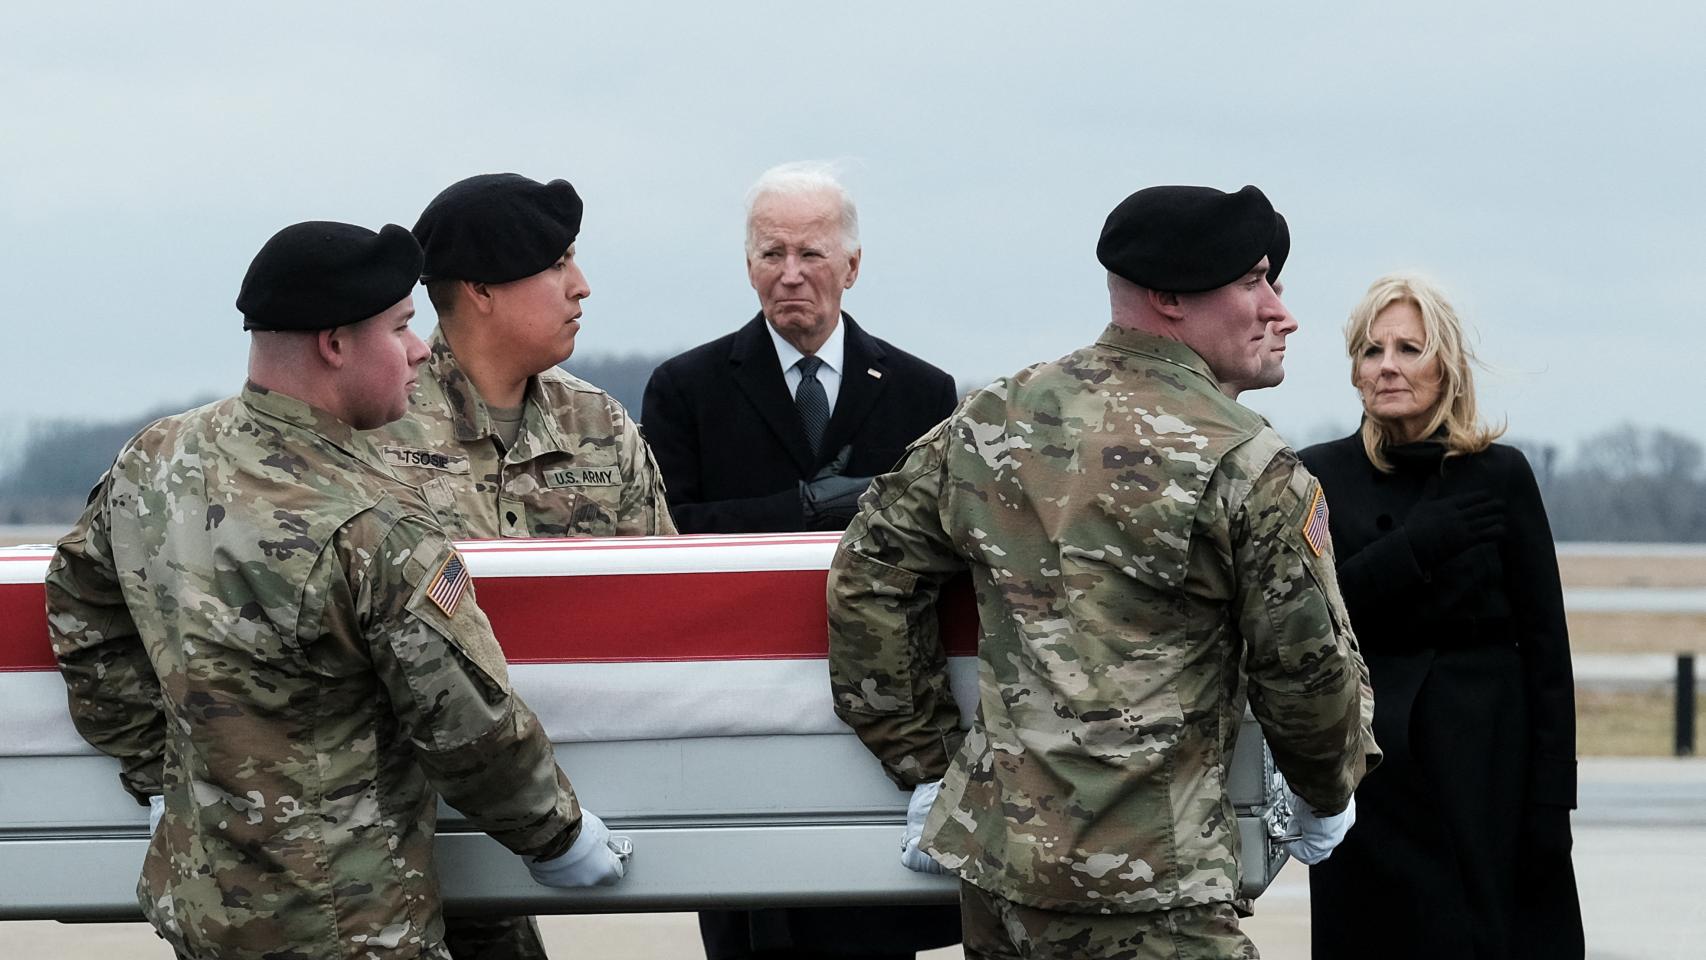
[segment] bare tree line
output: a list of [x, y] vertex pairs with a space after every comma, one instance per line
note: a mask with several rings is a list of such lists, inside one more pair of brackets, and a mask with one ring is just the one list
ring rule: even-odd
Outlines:
[[[1524, 450], [1535, 467], [1557, 540], [1619, 542], [1706, 542], [1706, 450], [1695, 440], [1660, 427], [1626, 424], [1580, 440], [1570, 452], [1552, 444], [1510, 438], [1506, 441]], [[91, 487], [129, 437], [157, 417], [183, 409], [176, 407], [111, 421], [57, 420], [32, 423], [0, 468], [0, 524], [70, 524], [80, 512]], [[643, 422], [642, 391], [660, 356], [628, 356], [576, 358], [565, 365], [571, 372], [609, 391]], [[1313, 442], [1350, 432], [1346, 430], [1302, 438]]]

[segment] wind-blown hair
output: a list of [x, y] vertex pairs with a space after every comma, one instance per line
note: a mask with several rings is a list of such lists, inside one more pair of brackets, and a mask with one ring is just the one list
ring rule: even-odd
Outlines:
[[746, 248], [749, 255], [756, 252], [756, 242], [752, 228], [752, 215], [754, 207], [761, 198], [772, 195], [807, 196], [828, 193], [836, 199], [840, 207], [840, 236], [844, 254], [850, 255], [860, 249], [858, 213], [851, 195], [839, 181], [835, 164], [815, 161], [797, 161], [778, 165], [765, 171], [747, 192], [745, 199], [746, 221]]
[[[1465, 337], [1461, 320], [1440, 289], [1422, 276], [1392, 273], [1376, 280], [1350, 314], [1344, 330], [1353, 386], [1357, 386], [1357, 372], [1363, 350], [1372, 343], [1372, 327], [1376, 317], [1391, 304], [1407, 302], [1416, 306], [1421, 314], [1424, 339], [1422, 363], [1437, 359], [1441, 376], [1439, 399], [1422, 435], [1431, 437], [1443, 429], [1447, 457], [1483, 451], [1506, 430], [1504, 426], [1490, 427], [1479, 421], [1472, 368], [1478, 362]], [[1383, 452], [1386, 447], [1404, 442], [1395, 426], [1365, 415], [1359, 432], [1369, 461], [1384, 473], [1394, 468]]]

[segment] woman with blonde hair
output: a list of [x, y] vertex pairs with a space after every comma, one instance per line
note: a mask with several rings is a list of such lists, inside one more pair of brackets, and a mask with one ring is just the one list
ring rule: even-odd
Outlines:
[[1502, 432], [1478, 419], [1472, 370], [1474, 357], [1456, 313], [1437, 287], [1415, 276], [1393, 275], [1379, 278], [1352, 312], [1344, 334], [1364, 417], [1356, 434], [1301, 451], [1331, 506], [1329, 523], [1340, 586], [1375, 689], [1374, 730], [1386, 758], [1357, 791], [1357, 823], [1329, 860], [1311, 868], [1313, 957], [1581, 958], [1585, 950], [1572, 864], [1569, 813], [1576, 796], [1573, 681], [1554, 544], [1533, 472], [1519, 450], [1493, 442]]

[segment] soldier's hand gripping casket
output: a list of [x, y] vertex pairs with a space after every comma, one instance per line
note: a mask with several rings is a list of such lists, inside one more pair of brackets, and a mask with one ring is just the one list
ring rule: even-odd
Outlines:
[[628, 837], [613, 837], [608, 828], [598, 816], [583, 809], [581, 831], [569, 849], [556, 858], [545, 860], [526, 858], [527, 867], [535, 882], [547, 886], [568, 888], [612, 885], [623, 878], [632, 847]]
[[907, 869], [926, 874], [949, 875], [949, 871], [920, 848], [924, 826], [942, 785], [942, 781], [938, 780], [919, 784], [915, 789], [909, 802], [900, 860]]
[[1290, 842], [1290, 853], [1304, 864], [1314, 865], [1325, 861], [1355, 823], [1355, 796], [1351, 797], [1346, 809], [1337, 815], [1324, 816], [1316, 814], [1305, 799], [1292, 792], [1291, 801], [1294, 814], [1294, 828], [1298, 838]]

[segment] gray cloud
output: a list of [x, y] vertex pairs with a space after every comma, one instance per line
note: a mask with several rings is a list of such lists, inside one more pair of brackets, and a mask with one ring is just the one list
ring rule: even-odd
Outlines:
[[8, 280], [8, 357], [0, 404], [13, 418], [115, 414], [237, 387], [246, 348], [231, 301], [250, 255], [277, 227], [306, 218], [408, 223], [439, 188], [466, 174], [500, 169], [573, 179], [589, 202], [580, 255], [594, 288], [579, 349], [588, 354], [683, 348], [730, 329], [755, 309], [740, 263], [740, 198], [749, 180], [772, 162], [805, 157], [844, 158], [864, 216], [865, 269], [846, 305], [871, 328], [967, 379], [992, 377], [1075, 348], [1100, 329], [1106, 302], [1092, 247], [1103, 214], [1129, 191], [1153, 182], [1260, 183], [1294, 224], [1287, 299], [1302, 320], [1285, 386], [1249, 399], [1290, 433], [1355, 420], [1337, 328], [1371, 278], [1394, 268], [1423, 268], [1444, 284], [1480, 332], [1486, 408], [1523, 435], [1563, 441], [1629, 419], [1706, 436], [1695, 395], [1706, 129], [1697, 100], [1706, 14], [1698, 4], [1437, 4], [1403, 12], [1341, 1], [1293, 11], [1274, 5], [948, 3], [844, 8], [788, 4], [513, 4], [467, 16], [464, 4], [313, 4], [263, 12], [213, 5], [34, 5], [12, 11], [0, 51], [5, 149], [0, 154], [0, 255]]

